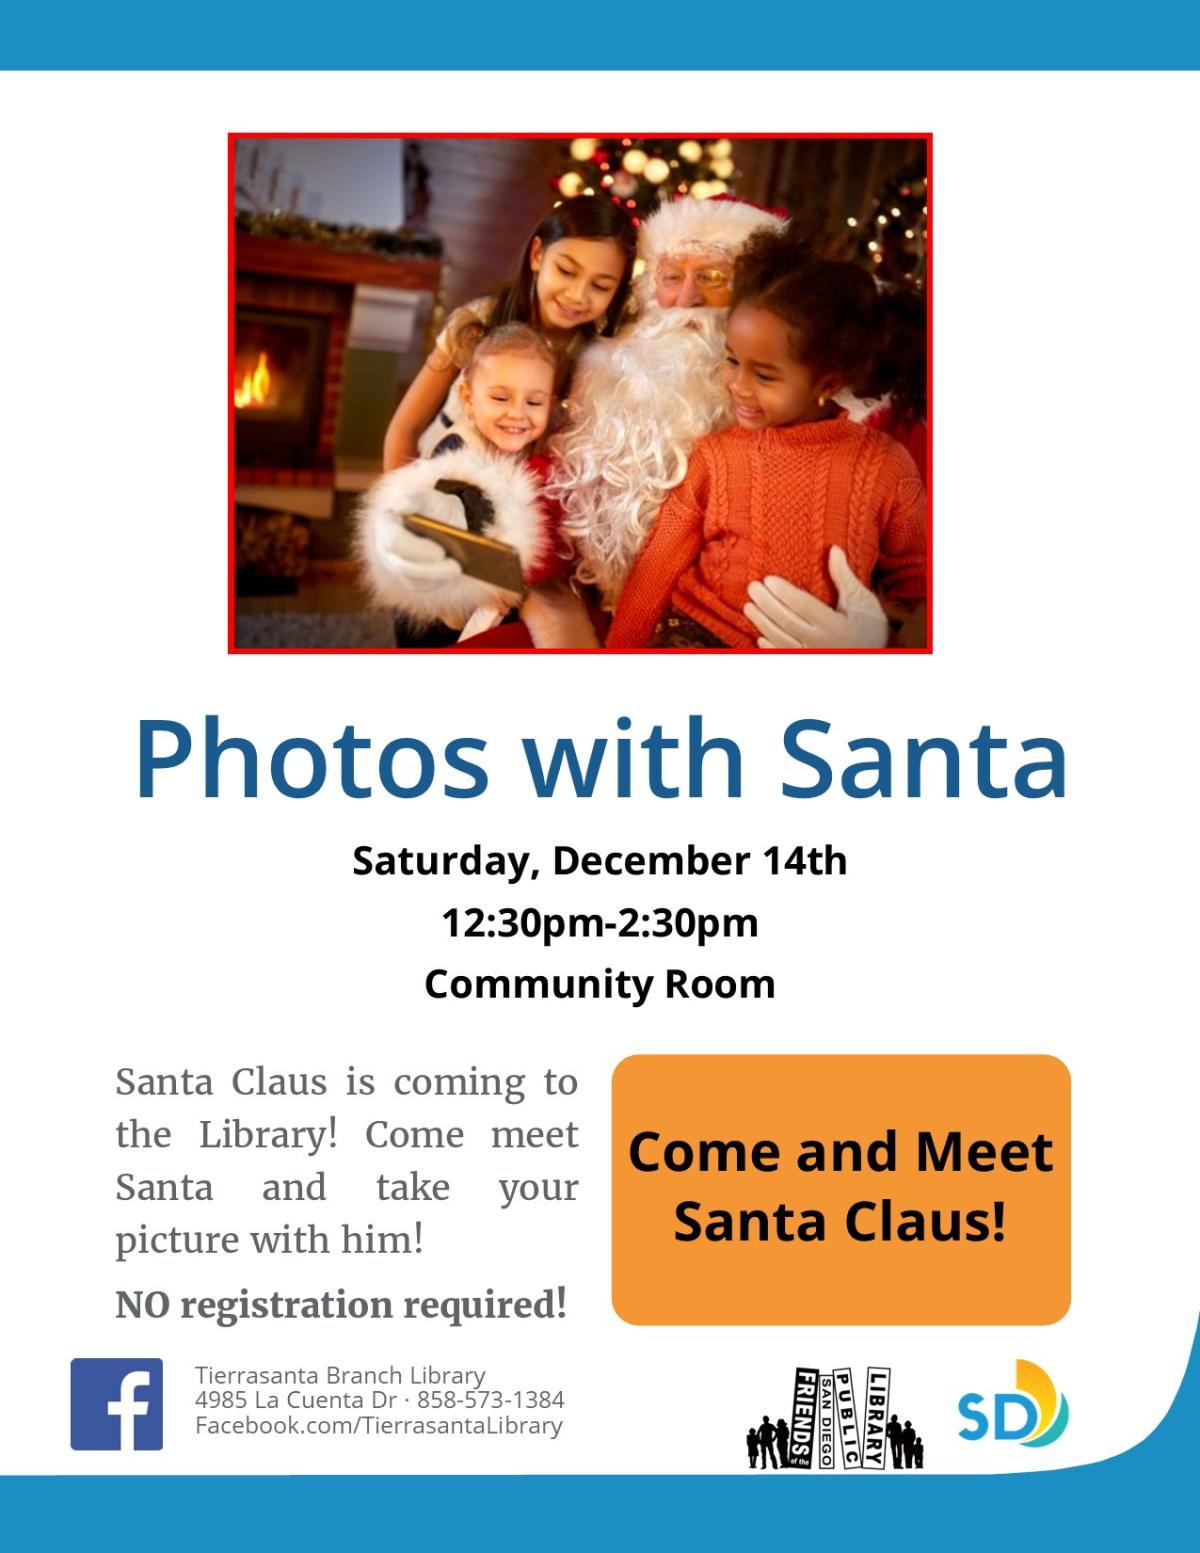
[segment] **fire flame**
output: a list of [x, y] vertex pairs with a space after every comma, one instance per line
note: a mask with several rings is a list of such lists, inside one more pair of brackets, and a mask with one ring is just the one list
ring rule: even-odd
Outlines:
[[271, 376], [267, 363], [267, 352], [261, 352], [255, 369], [244, 374], [241, 388], [234, 388], [234, 403], [236, 408], [261, 407], [267, 403], [271, 384]]

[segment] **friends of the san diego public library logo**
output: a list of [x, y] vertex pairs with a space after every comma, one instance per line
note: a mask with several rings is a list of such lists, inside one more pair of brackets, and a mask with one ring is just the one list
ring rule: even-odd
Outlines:
[[71, 1361], [71, 1449], [83, 1451], [117, 1451], [126, 1452], [163, 1449], [163, 1367], [161, 1359], [118, 1359], [79, 1358]]
[[890, 1409], [893, 1405], [890, 1367], [871, 1366], [866, 1369], [864, 1390], [856, 1395], [852, 1372], [846, 1367], [823, 1372], [815, 1368], [795, 1368], [790, 1423], [782, 1416], [773, 1422], [768, 1414], [746, 1432], [745, 1443], [750, 1469], [835, 1470], [839, 1456], [843, 1470], [924, 1469], [924, 1445], [911, 1420]]
[[1004, 1442], [1017, 1442], [1028, 1447], [1045, 1447], [1058, 1439], [1066, 1429], [1070, 1414], [1066, 1397], [1057, 1393], [1053, 1382], [1045, 1370], [1028, 1360], [1018, 1359], [1016, 1363], [1016, 1391], [995, 1393], [989, 1411], [983, 1394], [972, 1392], [960, 1397], [959, 1412], [969, 1425], [959, 1431], [962, 1438], [974, 1442], [987, 1438], [990, 1430], [993, 1439]]

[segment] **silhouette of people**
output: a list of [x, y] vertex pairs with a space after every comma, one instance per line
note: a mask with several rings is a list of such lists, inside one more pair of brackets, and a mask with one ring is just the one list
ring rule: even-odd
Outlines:
[[906, 1420], [901, 1436], [905, 1467], [912, 1469], [916, 1436], [910, 1420]]
[[752, 1426], [748, 1429], [745, 1442], [748, 1452], [750, 1469], [756, 1466], [758, 1457], [759, 1437], [758, 1430]]
[[921, 1437], [916, 1437], [913, 1454], [914, 1458], [914, 1464], [917, 1469], [923, 1469], [923, 1460], [924, 1456], [923, 1443]]
[[775, 1425], [776, 1440], [780, 1469], [788, 1468], [790, 1464], [790, 1431], [784, 1419], [780, 1418]]
[[762, 1423], [758, 1429], [761, 1463], [761, 1470], [766, 1470], [767, 1457], [769, 1456], [772, 1469], [778, 1469], [774, 1445], [775, 1437], [775, 1428], [767, 1415], [763, 1415]]
[[902, 1438], [903, 1431], [898, 1421], [897, 1415], [892, 1414], [886, 1428], [886, 1435], [891, 1447], [893, 1468], [900, 1468], [902, 1464], [901, 1460]]

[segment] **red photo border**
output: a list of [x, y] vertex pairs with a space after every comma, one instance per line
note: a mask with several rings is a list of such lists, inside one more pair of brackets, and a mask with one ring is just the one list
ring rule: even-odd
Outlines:
[[[586, 133], [578, 129], [569, 133], [543, 132], [500, 134], [477, 132], [334, 132], [319, 134], [301, 131], [229, 131], [228, 136], [228, 255], [227, 259], [228, 407], [227, 455], [228, 459], [228, 550], [227, 653], [231, 655], [442, 655], [446, 648], [348, 647], [240, 647], [236, 646], [235, 549], [235, 414], [233, 401], [235, 326], [235, 194], [237, 141], [246, 139], [401, 140], [570, 140]], [[933, 411], [933, 132], [803, 132], [787, 135], [755, 132], [737, 133], [726, 129], [711, 135], [688, 131], [694, 138], [759, 140], [919, 140], [925, 143], [927, 191], [926, 283], [927, 359], [928, 392], [927, 433], [929, 454], [926, 529], [927, 571], [926, 600], [926, 645], [921, 647], [773, 649], [777, 652], [829, 655], [925, 656], [933, 653]], [[507, 656], [552, 652], [560, 655], [593, 654], [604, 648], [473, 648], [466, 643], [454, 652]], [[613, 649], [618, 655], [646, 655], [670, 659], [677, 654], [650, 648]], [[683, 138], [673, 133], [646, 131], [639, 138]], [[619, 138], [629, 130], [595, 133], [595, 138]]]

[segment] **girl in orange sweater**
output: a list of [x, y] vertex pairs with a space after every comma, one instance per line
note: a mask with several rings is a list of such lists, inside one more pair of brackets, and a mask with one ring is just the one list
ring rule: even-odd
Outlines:
[[879, 589], [910, 610], [924, 602], [926, 583], [925, 491], [910, 454], [889, 436], [850, 418], [832, 399], [843, 386], [870, 394], [903, 382], [913, 397], [922, 362], [899, 361], [888, 339], [889, 300], [854, 263], [810, 259], [802, 241], [786, 230], [753, 236], [736, 263], [724, 376], [737, 424], [700, 440], [692, 452], [686, 477], [666, 500], [619, 600], [606, 647], [754, 647], [760, 636], [750, 586], [771, 574], [785, 578], [829, 607], [864, 589]]

